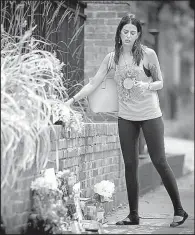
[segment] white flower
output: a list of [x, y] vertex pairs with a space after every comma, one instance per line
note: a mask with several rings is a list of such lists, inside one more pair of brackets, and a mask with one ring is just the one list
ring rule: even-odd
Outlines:
[[[49, 189], [53, 190], [58, 191], [57, 186], [57, 184], [56, 177], [48, 177], [48, 174], [44, 174], [46, 173], [44, 172], [43, 176], [41, 176], [35, 179], [31, 184], [31, 189], [33, 190], [37, 190], [43, 188]], [[51, 171], [47, 173], [50, 173], [50, 176], [52, 176]]]
[[94, 192], [98, 194], [107, 198], [111, 198], [114, 192], [115, 188], [115, 187], [114, 183], [111, 182], [107, 180], [105, 180], [101, 181], [101, 182], [94, 185]]
[[57, 178], [66, 177], [70, 174], [70, 170], [65, 170], [61, 171], [58, 171], [56, 174], [56, 176]]
[[38, 178], [34, 181], [31, 183], [31, 189], [33, 190], [37, 190], [41, 188], [45, 188], [55, 190], [57, 189], [53, 186], [52, 182], [48, 182], [45, 178], [46, 177], [40, 177]]

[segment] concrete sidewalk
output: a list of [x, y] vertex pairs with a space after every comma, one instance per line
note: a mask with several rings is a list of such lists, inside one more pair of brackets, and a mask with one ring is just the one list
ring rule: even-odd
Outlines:
[[103, 225], [104, 230], [105, 234], [194, 234], [194, 171], [178, 180], [177, 180], [183, 206], [189, 215], [189, 216], [185, 223], [177, 228], [172, 228], [168, 225], [172, 222], [173, 216], [173, 208], [169, 197], [165, 189], [162, 185], [155, 190], [145, 194], [141, 197], [139, 202], [140, 220], [140, 225], [126, 226], [118, 226], [114, 225], [116, 221], [123, 219], [128, 215], [129, 211], [128, 207], [124, 207], [112, 213], [112, 215], [107, 216], [107, 223]]
[[192, 171], [194, 171], [194, 141], [190, 140], [180, 139], [179, 138], [165, 137], [165, 149], [167, 153], [172, 154], [180, 154], [184, 153], [185, 154], [185, 158], [183, 172], [184, 175]]
[[186, 210], [189, 216], [185, 223], [177, 228], [172, 228], [168, 225], [172, 222], [173, 216], [173, 209], [172, 204], [168, 195], [163, 185], [161, 185], [152, 191], [147, 192], [147, 193], [140, 197], [139, 205], [140, 225], [128, 226], [118, 226], [114, 225], [116, 221], [123, 219], [128, 215], [129, 211], [128, 205], [121, 208], [119, 208], [106, 217], [107, 223], [103, 226], [106, 234], [194, 234], [194, 142], [192, 141], [168, 137], [165, 137], [165, 145], [166, 153], [171, 154], [185, 154], [185, 157], [182, 177], [177, 180], [178, 185], [180, 194], [184, 209]]

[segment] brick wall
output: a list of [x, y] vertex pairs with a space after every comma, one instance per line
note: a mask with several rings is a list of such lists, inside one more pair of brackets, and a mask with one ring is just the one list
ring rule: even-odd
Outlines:
[[[56, 170], [56, 149], [58, 149], [59, 157], [59, 170], [68, 169], [75, 172], [77, 176], [77, 180], [81, 182], [81, 186], [84, 196], [89, 197], [92, 192], [93, 185], [102, 180], [111, 180], [115, 183], [116, 191], [113, 202], [109, 202], [105, 207], [107, 212], [118, 206], [120, 203], [124, 203], [126, 200], [126, 188], [124, 178], [124, 164], [121, 155], [118, 134], [118, 130], [117, 123], [97, 123], [93, 124], [85, 124], [85, 126], [82, 133], [78, 135], [72, 132], [66, 132], [62, 126], [55, 126], [56, 136], [49, 129], [51, 142], [51, 149], [47, 168], [54, 167]], [[18, 180], [14, 189], [6, 191], [6, 196], [9, 201], [2, 211], [6, 215], [6, 211], [12, 209], [12, 215], [7, 218], [7, 233], [19, 233], [21, 227], [25, 226], [31, 207], [30, 192], [30, 184], [37, 177], [36, 166], [34, 166], [28, 171], [24, 172], [22, 176]]]
[[85, 37], [84, 56], [85, 60], [84, 65], [84, 73], [85, 81], [88, 82], [88, 78], [95, 75], [95, 74], [106, 54], [114, 50], [115, 44], [115, 36], [116, 30], [121, 18], [127, 13], [134, 13], [135, 9], [136, 1], [89, 1], [91, 2], [86, 1], [87, 3], [87, 8], [85, 8], [85, 14], [87, 18], [85, 22]]

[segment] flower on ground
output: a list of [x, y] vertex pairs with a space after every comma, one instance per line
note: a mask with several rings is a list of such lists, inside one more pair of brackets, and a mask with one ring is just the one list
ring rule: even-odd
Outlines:
[[99, 196], [103, 196], [106, 199], [110, 199], [112, 196], [114, 192], [115, 188], [115, 186], [113, 182], [106, 180], [102, 180], [100, 183], [96, 183], [94, 186], [94, 191], [95, 193], [101, 195]]

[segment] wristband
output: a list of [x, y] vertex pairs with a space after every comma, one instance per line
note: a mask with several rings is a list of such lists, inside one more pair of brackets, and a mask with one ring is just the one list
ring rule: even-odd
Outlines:
[[151, 82], [149, 82], [148, 89], [149, 90], [151, 90], [151, 86], [150, 88]]

